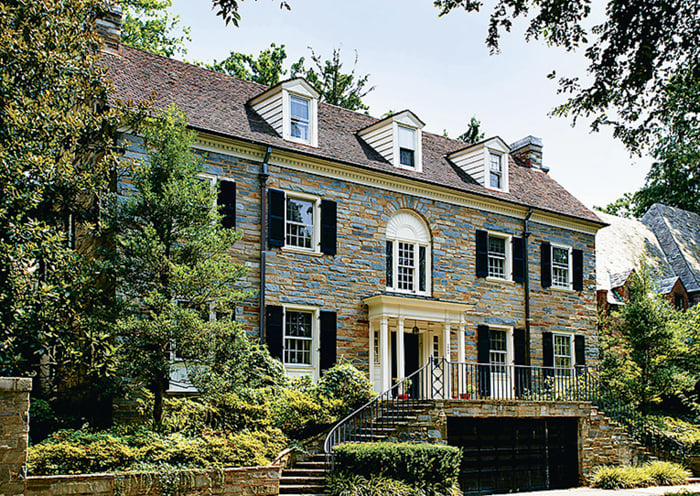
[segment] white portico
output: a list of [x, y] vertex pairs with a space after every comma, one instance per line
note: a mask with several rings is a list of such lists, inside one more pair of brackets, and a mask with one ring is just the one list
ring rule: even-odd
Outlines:
[[370, 379], [374, 384], [375, 391], [380, 392], [387, 389], [426, 363], [429, 357], [452, 357], [451, 347], [452, 337], [456, 336], [456, 347], [455, 358], [460, 362], [465, 362], [465, 312], [470, 309], [470, 305], [425, 298], [385, 294], [380, 294], [362, 300], [368, 307], [369, 331], [369, 364]]

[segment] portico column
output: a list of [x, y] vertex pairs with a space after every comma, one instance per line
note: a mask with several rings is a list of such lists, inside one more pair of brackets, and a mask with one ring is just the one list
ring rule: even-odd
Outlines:
[[[397, 348], [395, 353], [397, 361], [397, 382], [400, 382], [405, 376], [405, 358], [404, 335], [404, 318], [399, 318], [397, 323], [397, 327], [396, 346]], [[404, 392], [400, 391], [402, 393]]]
[[374, 321], [370, 320], [369, 323], [369, 340], [368, 338], [369, 348], [368, 352], [369, 360], [369, 379], [371, 383], [375, 382], [374, 372], [375, 354], [375, 330]]
[[446, 376], [445, 387], [445, 398], [451, 398], [451, 392], [452, 372], [450, 368], [448, 363], [451, 358], [450, 344], [451, 324], [449, 323], [444, 323], [443, 330], [443, 355], [446, 360], [445, 365], [445, 372]]
[[466, 393], [466, 385], [465, 342], [465, 325], [462, 321], [458, 326], [458, 349], [459, 375], [459, 390], [460, 398], [463, 393]]
[[390, 386], [391, 378], [391, 367], [389, 361], [389, 343], [388, 320], [387, 316], [380, 319], [380, 333], [381, 375], [382, 380], [381, 389], [383, 391], [387, 390]]

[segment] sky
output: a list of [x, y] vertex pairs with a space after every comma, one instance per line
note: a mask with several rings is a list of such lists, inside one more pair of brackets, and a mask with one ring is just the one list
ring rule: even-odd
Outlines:
[[[452, 138], [461, 135], [473, 115], [480, 120], [487, 137], [498, 135], [509, 144], [530, 134], [543, 139], [543, 163], [550, 168], [550, 175], [589, 207], [605, 205], [641, 186], [652, 162], [649, 157], [631, 157], [622, 144], [607, 130], [591, 134], [587, 122], [580, 121], [572, 128], [570, 119], [547, 116], [555, 106], [565, 101], [565, 96], [557, 94], [557, 82], [545, 77], [556, 68], [558, 76], [586, 76], [586, 61], [582, 53], [572, 53], [535, 41], [526, 43], [522, 35], [527, 23], [518, 21], [512, 32], [503, 34], [500, 54], [491, 56], [484, 42], [490, 8], [474, 15], [457, 10], [441, 18], [430, 0], [288, 0], [292, 10], [280, 9], [279, 0], [240, 1], [241, 27], [228, 26], [212, 11], [210, 0], [174, 0], [171, 12], [180, 15], [182, 24], [191, 28], [191, 38], [185, 60], [207, 61], [225, 59], [231, 51], [255, 54], [275, 43], [285, 45], [289, 63], [310, 55], [309, 46], [324, 58], [330, 58], [333, 48], [341, 47], [345, 70], [351, 70], [356, 50], [358, 55], [357, 74], [370, 74], [369, 82], [376, 88], [364, 98], [371, 115], [378, 117], [390, 110], [410, 109], [426, 124], [425, 131], [441, 134], [445, 129]], [[592, 20], [602, 19], [604, 1], [594, 0]]]

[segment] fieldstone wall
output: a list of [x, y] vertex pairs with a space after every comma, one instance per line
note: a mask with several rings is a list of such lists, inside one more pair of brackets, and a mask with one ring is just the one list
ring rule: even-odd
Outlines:
[[213, 495], [252, 496], [270, 496], [279, 494], [280, 466], [263, 466], [261, 467], [227, 468], [222, 470], [181, 472], [180, 475], [171, 474], [141, 473], [124, 475], [104, 474], [71, 475], [61, 476], [29, 476], [27, 484], [27, 496], [170, 496], [176, 494], [180, 496]]
[[490, 418], [499, 417], [522, 418], [577, 418], [578, 424], [579, 475], [583, 483], [588, 479], [594, 466], [609, 464], [636, 464], [646, 460], [648, 455], [641, 445], [627, 434], [623, 428], [599, 412], [597, 408], [586, 402], [545, 402], [478, 400], [433, 400], [417, 417], [416, 421], [399, 427], [389, 441], [424, 442], [440, 444], [448, 444], [447, 417], [474, 418]]
[[33, 382], [28, 378], [0, 378], [0, 496], [17, 496], [25, 494], [28, 437], [29, 397]]

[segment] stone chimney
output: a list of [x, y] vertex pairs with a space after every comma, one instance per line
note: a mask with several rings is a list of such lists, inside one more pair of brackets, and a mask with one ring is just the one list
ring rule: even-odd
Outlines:
[[526, 164], [531, 167], [540, 169], [545, 172], [549, 172], [549, 167], [544, 166], [542, 161], [543, 153], [543, 144], [541, 139], [533, 136], [528, 136], [515, 142], [510, 145], [510, 153]]
[[114, 4], [103, 13], [101, 17], [97, 19], [97, 31], [99, 35], [104, 41], [103, 51], [118, 53], [120, 44], [122, 21], [122, 11], [120, 5]]

